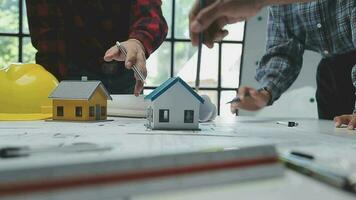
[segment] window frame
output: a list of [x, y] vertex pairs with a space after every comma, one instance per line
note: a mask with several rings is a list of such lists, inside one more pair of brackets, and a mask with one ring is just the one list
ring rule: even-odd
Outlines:
[[64, 117], [64, 106], [56, 106], [56, 116], [59, 117]]
[[[189, 124], [194, 123], [194, 110], [184, 110], [184, 123], [188, 123]], [[188, 117], [187, 113], [191, 113], [192, 115], [191, 114], [192, 118], [191, 119], [187, 119], [187, 115]]]
[[[168, 109], [159, 109], [159, 123], [169, 123], [170, 121], [170, 110]], [[164, 112], [166, 112], [167, 110], [167, 119], [164, 118]]]
[[75, 106], [75, 117], [83, 117], [83, 110], [82, 106]]

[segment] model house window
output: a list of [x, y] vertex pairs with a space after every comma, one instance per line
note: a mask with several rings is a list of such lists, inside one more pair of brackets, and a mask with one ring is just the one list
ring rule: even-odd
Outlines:
[[101, 116], [106, 116], [106, 106], [101, 106]]
[[192, 110], [185, 110], [184, 113], [184, 123], [193, 123], [194, 121], [194, 111]]
[[169, 110], [167, 109], [160, 109], [159, 112], [159, 122], [169, 122]]
[[94, 117], [94, 106], [90, 106], [89, 109], [89, 117]]
[[75, 111], [76, 117], [82, 117], [82, 107], [75, 107]]
[[57, 116], [64, 116], [64, 107], [62, 106], [57, 106]]

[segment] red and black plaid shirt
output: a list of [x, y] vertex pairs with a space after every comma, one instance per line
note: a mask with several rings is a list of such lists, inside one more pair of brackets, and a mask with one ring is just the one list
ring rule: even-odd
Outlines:
[[68, 63], [78, 59], [91, 60], [95, 63], [102, 62], [105, 51], [115, 44], [116, 41], [123, 41], [129, 39], [136, 39], [140, 41], [145, 48], [147, 57], [164, 42], [167, 32], [167, 24], [163, 17], [161, 9], [162, 0], [26, 0], [30, 33], [33, 45], [38, 51], [36, 58], [37, 63], [44, 65], [49, 71], [61, 78], [68, 74]]

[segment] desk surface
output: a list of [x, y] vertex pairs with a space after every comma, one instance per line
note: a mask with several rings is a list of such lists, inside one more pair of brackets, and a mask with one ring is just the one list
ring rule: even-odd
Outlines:
[[[0, 122], [0, 146], [10, 146], [29, 145], [33, 146], [66, 145], [74, 143], [85, 142], [108, 145], [115, 147], [112, 151], [97, 153], [64, 154], [53, 156], [53, 154], [32, 156], [24, 158], [1, 160], [0, 171], [16, 168], [20, 169], [48, 165], [56, 165], [68, 163], [80, 163], [99, 160], [108, 160], [116, 158], [166, 154], [190, 151], [196, 151], [218, 147], [242, 147], [263, 144], [275, 144], [280, 152], [295, 150], [299, 150], [312, 153], [317, 156], [335, 162], [349, 161], [356, 164], [356, 131], [352, 131], [342, 128], [335, 129], [332, 121], [328, 121], [308, 119], [282, 119], [286, 120], [296, 120], [300, 125], [292, 128], [276, 124], [280, 119], [267, 119], [243, 117], [219, 118], [214, 122], [201, 124], [201, 131], [149, 131], [144, 127], [145, 119], [112, 118], [113, 121], [93, 123], [51, 122], [38, 121], [32, 122]], [[216, 199], [217, 194], [224, 199], [239, 196], [251, 199], [287, 199], [355, 199], [351, 195], [291, 171], [287, 170], [285, 177], [259, 181], [202, 188], [158, 194], [133, 197], [134, 199]]]

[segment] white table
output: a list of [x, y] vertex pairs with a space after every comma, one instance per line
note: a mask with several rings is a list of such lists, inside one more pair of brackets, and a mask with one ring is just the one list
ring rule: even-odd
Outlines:
[[[88, 142], [116, 147], [112, 151], [96, 153], [36, 155], [24, 158], [0, 160], [0, 172], [15, 168], [23, 169], [48, 165], [58, 165], [66, 163], [83, 163], [98, 160], [109, 160], [113, 158], [121, 158], [167, 154], [190, 151], [198, 151], [218, 147], [242, 147], [263, 144], [275, 144], [280, 152], [296, 150], [312, 153], [321, 158], [333, 161], [346, 160], [356, 164], [356, 131], [334, 128], [332, 121], [327, 121], [307, 119], [282, 119], [283, 121], [294, 120], [298, 122], [300, 126], [292, 128], [276, 124], [280, 119], [265, 119], [243, 117], [219, 118], [214, 122], [200, 125], [202, 131], [197, 132], [171, 131], [147, 131], [144, 125], [145, 119], [112, 118], [114, 121], [93, 123], [51, 122], [38, 121], [30, 122], [0, 122], [0, 146], [17, 146], [21, 145], [40, 146], [67, 144], [82, 142]], [[355, 199], [355, 196], [324, 184], [287, 169], [284, 177], [241, 183], [236, 183], [175, 191], [166, 191], [154, 194], [140, 194], [129, 197], [136, 200], [153, 199], [230, 199], [238, 197], [244, 199]], [[30, 196], [12, 197], [8, 199], [65, 199], [66, 191], [60, 196], [53, 194], [38, 194]], [[118, 197], [112, 197], [105, 192], [105, 187], [101, 189], [93, 199], [118, 199]], [[73, 190], [70, 195], [73, 199]], [[80, 190], [81, 194], [86, 192]]]

